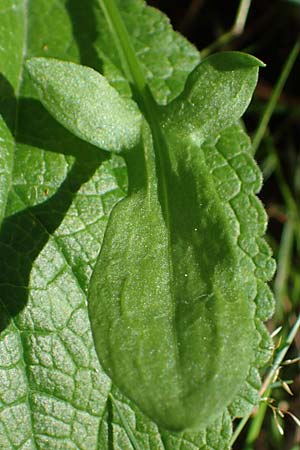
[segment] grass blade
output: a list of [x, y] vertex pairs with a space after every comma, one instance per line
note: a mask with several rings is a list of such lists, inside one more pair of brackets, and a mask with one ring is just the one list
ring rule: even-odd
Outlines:
[[284, 86], [291, 71], [299, 53], [300, 47], [300, 41], [297, 39], [285, 63], [279, 78], [276, 84], [272, 94], [267, 104], [253, 139], [252, 149], [252, 153], [255, 154], [264, 136], [269, 122], [275, 108]]

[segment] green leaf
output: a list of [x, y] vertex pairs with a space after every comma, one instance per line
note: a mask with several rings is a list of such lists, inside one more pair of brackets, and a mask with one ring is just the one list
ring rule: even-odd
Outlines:
[[[36, 93], [25, 72], [20, 72], [21, 62], [28, 58], [48, 56], [103, 69], [112, 84], [124, 95], [131, 94], [116, 60], [110, 61], [112, 40], [100, 43], [99, 22], [90, 2], [41, 0], [4, 0], [0, 29], [3, 44], [0, 50], [0, 67], [4, 77], [1, 81], [1, 113], [5, 119], [5, 128], [0, 128], [5, 144], [10, 141], [7, 176], [0, 185], [5, 204], [7, 197], [6, 218], [0, 236], [1, 253], [0, 303], [0, 447], [6, 449], [25, 448], [64, 449], [68, 448], [97, 449], [119, 448], [132, 450], [136, 441], [141, 449], [228, 450], [231, 432], [231, 419], [255, 402], [255, 384], [252, 376], [247, 376], [247, 405], [240, 403], [225, 410], [223, 415], [206, 429], [196, 433], [172, 433], [161, 430], [113, 386], [97, 361], [87, 318], [86, 295], [89, 280], [102, 240], [109, 213], [126, 192], [126, 171], [124, 163], [117, 157], [105, 161], [102, 153], [72, 136], [52, 119], [35, 99]], [[144, 7], [143, 2], [135, 1], [144, 15], [131, 14], [132, 2], [121, 2], [121, 13], [126, 6], [132, 41], [137, 36], [135, 47], [141, 45], [140, 58], [145, 58], [147, 46], [149, 58], [143, 70], [151, 84], [152, 91], [159, 102], [164, 104], [182, 91], [186, 77], [199, 59], [196, 51], [166, 26], [166, 34], [159, 35], [157, 44], [150, 48], [150, 40], [157, 38], [152, 31], [167, 23], [161, 14]], [[252, 266], [257, 268], [257, 274], [270, 275], [273, 266], [255, 255], [255, 244], [246, 233], [248, 202], [243, 212], [236, 216], [228, 211], [233, 229], [237, 230], [241, 222], [241, 246], [253, 256]], [[257, 297], [251, 290], [258, 312], [256, 317], [263, 321], [272, 311], [272, 298], [263, 281], [258, 279]], [[247, 161], [245, 170], [236, 157], [235, 169], [239, 185], [248, 192], [252, 185], [258, 190], [260, 177], [242, 177], [251, 163], [245, 144], [241, 150]], [[241, 133], [232, 130], [223, 141], [224, 160], [231, 166], [231, 151], [241, 140]], [[221, 183], [229, 188], [221, 169], [213, 177], [218, 193], [223, 202]], [[260, 233], [264, 231], [265, 215], [255, 213]], [[92, 45], [93, 41], [106, 56], [101, 62]], [[240, 210], [243, 203], [243, 196], [235, 206]], [[252, 200], [253, 211], [259, 211]], [[238, 398], [243, 399], [243, 387]], [[111, 389], [113, 400], [107, 395]], [[209, 167], [206, 153], [205, 164]]]
[[[24, 71], [20, 71], [22, 62], [29, 56], [41, 56], [51, 52], [56, 57], [79, 60], [79, 49], [72, 35], [72, 23], [63, 2], [37, 0], [32, 2], [10, 0], [1, 5], [1, 42], [1, 110], [7, 127], [1, 136], [7, 142], [5, 133], [9, 133], [14, 162], [10, 184], [1, 179], [1, 192], [9, 191], [6, 212], [0, 235], [0, 449], [59, 449], [80, 448], [89, 450], [98, 448], [98, 432], [105, 409], [111, 382], [100, 368], [94, 349], [86, 307], [86, 292], [92, 266], [99, 250], [108, 214], [113, 204], [124, 195], [124, 168], [116, 161], [102, 164], [104, 158], [101, 152], [77, 139], [57, 124], [34, 98], [35, 92]], [[81, 7], [81, 21], [85, 21], [88, 9], [86, 4]], [[52, 31], [60, 29], [59, 35]]]
[[249, 55], [236, 52], [226, 52], [214, 55], [208, 58], [199, 65], [189, 77], [184, 92], [164, 110], [165, 120], [165, 127], [171, 129], [171, 133], [179, 134], [184, 138], [189, 134], [196, 145], [200, 145], [207, 139], [212, 139], [216, 136], [227, 126], [236, 122], [243, 114], [249, 103], [257, 81], [258, 67], [263, 65], [260, 61]]
[[[7, 199], [12, 179], [13, 161], [15, 146], [13, 135], [18, 126], [16, 118], [16, 110], [18, 106], [13, 94], [14, 89], [17, 93], [20, 88], [20, 81], [22, 77], [23, 51], [26, 44], [23, 36], [24, 26], [22, 19], [22, 3], [17, 1], [14, 5], [8, 0], [6, 0], [1, 3], [1, 10], [0, 41], [7, 44], [0, 46], [0, 226], [5, 213]], [[14, 34], [13, 39], [8, 39], [7, 34], [7, 30], [14, 30]], [[6, 82], [9, 77], [10, 83]]]
[[[119, 387], [140, 406], [142, 410], [156, 422], [167, 429], [180, 430], [187, 428], [205, 427], [227, 406], [246, 377], [253, 357], [254, 339], [255, 335], [251, 308], [247, 303], [239, 275], [233, 248], [228, 234], [220, 229], [224, 224], [224, 218], [204, 180], [200, 186], [206, 190], [197, 200], [206, 201], [210, 219], [205, 215], [206, 227], [202, 227], [197, 215], [188, 228], [184, 227], [181, 236], [175, 233], [175, 217], [171, 237], [173, 244], [172, 250], [168, 249], [168, 232], [165, 228], [158, 204], [148, 197], [133, 195], [118, 205], [112, 213], [90, 289], [90, 312], [96, 348], [104, 368]], [[197, 242], [205, 230], [211, 253], [206, 253], [205, 247]], [[222, 233], [218, 242], [220, 249], [213, 245], [212, 237], [215, 232]], [[180, 207], [177, 212], [183, 214], [183, 220], [176, 224], [183, 225], [187, 212]], [[207, 263], [204, 267], [199, 264], [202, 258]], [[197, 256], [196, 252], [199, 248], [203, 251]], [[221, 248], [226, 256], [220, 257]], [[192, 238], [187, 239], [188, 230]], [[243, 329], [238, 326], [242, 321]]]
[[[126, 187], [126, 168], [119, 158], [104, 162], [102, 154], [75, 138], [56, 123], [35, 99], [36, 93], [21, 66], [24, 60], [31, 57], [49, 56], [95, 66], [100, 63], [91, 46], [95, 32], [93, 11], [89, 2], [71, 1], [66, 9], [64, 1], [36, 0], [28, 3], [23, 0], [8, 0], [0, 5], [5, 13], [1, 15], [0, 27], [2, 39], [0, 67], [2, 72], [1, 85], [1, 113], [6, 120], [0, 136], [7, 145], [6, 132], [9, 138], [8, 174], [10, 178], [1, 179], [1, 192], [5, 193], [3, 206], [9, 192], [5, 224], [1, 231], [0, 327], [0, 447], [4, 449], [39, 448], [52, 449], [80, 448], [88, 450], [110, 448], [112, 436], [116, 431], [111, 418], [107, 418], [107, 395], [111, 383], [100, 367], [92, 343], [85, 300], [88, 281], [101, 244], [108, 215], [113, 205], [124, 195]], [[139, 413], [139, 426], [144, 440], [154, 449], [161, 435], [155, 425], [147, 426], [148, 420]], [[127, 435], [123, 424], [117, 426], [117, 431]], [[16, 117], [18, 124], [17, 131], [14, 123]]]
[[[240, 250], [240, 266], [244, 273], [243, 277], [249, 302], [255, 302], [255, 326], [259, 336], [259, 340], [254, 361], [244, 384], [231, 404], [229, 409], [233, 417], [241, 417], [249, 413], [259, 400], [259, 377], [257, 368], [265, 364], [271, 355], [272, 343], [266, 329], [262, 323], [272, 315], [274, 310], [274, 301], [272, 293], [265, 282], [272, 277], [275, 267], [269, 251], [261, 252], [261, 237], [265, 231], [267, 219], [261, 203], [256, 200], [255, 193], [259, 192], [262, 182], [262, 176], [251, 155], [251, 142], [240, 126], [234, 125], [223, 131], [220, 137], [213, 145], [207, 143], [204, 148], [206, 162], [211, 173], [219, 196], [222, 201], [227, 214], [230, 218], [231, 232]], [[258, 264], [264, 267], [268, 267], [268, 271], [257, 271]]]
[[[176, 97], [183, 90], [186, 79], [188, 75], [200, 61], [200, 55], [196, 48], [183, 37], [173, 30], [167, 17], [159, 11], [146, 5], [143, 0], [117, 0], [116, 4], [130, 36], [130, 40], [141, 65], [141, 69], [155, 99], [160, 104], [166, 104]], [[101, 2], [97, 2], [96, 19], [98, 35], [94, 45], [103, 62], [102, 70], [104, 75], [124, 94], [129, 94], [130, 89], [124, 73], [123, 61], [118, 50], [118, 37], [116, 31], [109, 23], [99, 6]]]
[[27, 67], [37, 89], [42, 102], [49, 111], [60, 123], [77, 136], [96, 146], [105, 150], [119, 152], [125, 149], [129, 149], [135, 146], [140, 139], [141, 115], [132, 101], [122, 99], [114, 88], [109, 85], [105, 78], [92, 69], [71, 63], [45, 58], [33, 58], [27, 62]]
[[[235, 122], [248, 104], [256, 83], [258, 61], [251, 57], [233, 53], [216, 55], [203, 62], [190, 77], [184, 92], [176, 102], [163, 109], [163, 134], [159, 143], [151, 140], [148, 130], [144, 129], [144, 147], [127, 159], [130, 189], [127, 198], [116, 206], [111, 214], [101, 251], [90, 286], [89, 309], [96, 349], [103, 367], [121, 390], [139, 405], [142, 410], [162, 427], [173, 430], [203, 428], [219, 415], [233, 399], [248, 374], [256, 343], [253, 318], [255, 306], [248, 302], [244, 287], [249, 277], [239, 264], [240, 258], [233, 240], [229, 217], [225, 214], [206, 164], [201, 146], [205, 138], [214, 135], [211, 130]], [[203, 92], [212, 92], [216, 98], [208, 94], [206, 104]], [[205, 132], [195, 130], [197, 125], [206, 128]], [[195, 118], [195, 110], [203, 114]], [[158, 123], [156, 133], [160, 131]]]
[[[133, 157], [127, 157], [131, 195], [115, 209], [111, 216], [101, 254], [90, 289], [90, 312], [96, 347], [103, 366], [119, 387], [140, 406], [143, 411], [165, 428], [177, 430], [206, 426], [231, 401], [245, 379], [253, 356], [253, 312], [240, 291], [244, 281], [239, 276], [239, 268], [226, 219], [210, 181], [200, 147], [215, 125], [222, 127], [237, 119], [249, 102], [257, 77], [257, 60], [237, 53], [212, 57], [202, 63], [189, 79], [183, 96], [163, 111], [166, 144], [164, 166], [154, 168], [155, 151], [148, 131], [144, 130], [144, 148], [136, 149]], [[121, 140], [128, 126], [121, 106], [123, 102], [112, 88], [91, 70], [71, 64], [37, 59], [29, 63], [29, 70], [39, 88], [41, 99], [58, 120], [74, 129], [73, 119], [77, 133], [95, 143], [95, 126], [91, 119], [102, 105], [104, 111], [99, 141], [108, 140], [107, 149], [111, 144], [113, 117], [120, 117]], [[196, 110], [204, 111], [196, 123], [205, 124], [207, 131], [196, 137], [194, 120]], [[203, 78], [206, 90], [210, 91], [210, 85], [217, 99], [217, 111], [214, 96], [203, 99]], [[156, 175], [159, 169], [164, 188], [159, 193]], [[116, 134], [113, 146], [125, 146]], [[238, 326], [242, 317], [244, 324], [242, 337]], [[165, 211], [161, 209], [159, 198], [163, 198]], [[194, 143], [181, 148], [189, 139]], [[215, 244], [215, 235], [220, 236]], [[239, 339], [239, 350], [235, 347]], [[194, 214], [194, 221], [188, 220]]]

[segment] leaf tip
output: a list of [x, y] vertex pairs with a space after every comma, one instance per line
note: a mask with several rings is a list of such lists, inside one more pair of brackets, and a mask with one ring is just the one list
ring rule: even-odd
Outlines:
[[210, 56], [206, 59], [209, 59], [211, 64], [219, 70], [225, 71], [230, 70], [236, 70], [244, 68], [259, 67], [265, 67], [265, 64], [260, 60], [254, 56], [246, 53], [235, 51], [224, 51], [226, 52], [217, 53]]

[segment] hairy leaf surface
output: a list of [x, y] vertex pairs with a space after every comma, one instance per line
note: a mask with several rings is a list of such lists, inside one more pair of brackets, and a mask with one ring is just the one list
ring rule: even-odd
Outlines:
[[41, 99], [44, 105], [58, 121], [77, 136], [102, 149], [118, 152], [127, 148], [131, 148], [136, 145], [139, 139], [141, 126], [141, 116], [134, 103], [129, 100], [123, 100], [118, 94], [100, 74], [90, 68], [48, 58], [32, 58], [26, 65], [35, 83]]
[[[144, 130], [142, 147], [126, 157], [129, 175], [129, 196], [112, 211], [99, 259], [90, 286], [90, 313], [96, 348], [103, 366], [118, 386], [154, 420], [167, 429], [203, 428], [224, 410], [244, 381], [253, 358], [255, 344], [254, 309], [243, 290], [244, 276], [233, 241], [229, 221], [219, 200], [201, 148], [202, 142], [239, 117], [247, 105], [256, 82], [258, 61], [250, 57], [233, 53], [208, 58], [192, 74], [181, 97], [162, 110], [163, 123], [161, 140], [152, 142]], [[205, 95], [210, 91], [210, 82], [212, 87], [212, 97]]]

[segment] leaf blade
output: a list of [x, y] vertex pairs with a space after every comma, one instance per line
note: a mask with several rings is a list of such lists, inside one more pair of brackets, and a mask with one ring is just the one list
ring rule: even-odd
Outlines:
[[[7, 216], [43, 202], [49, 197], [52, 197], [62, 184], [62, 191], [73, 191], [79, 182], [77, 169], [70, 178], [70, 184], [64, 185], [63, 181], [72, 169], [74, 158], [92, 151], [64, 132], [47, 119], [38, 120], [42, 110], [23, 101], [21, 106], [23, 119], [20, 125], [19, 139], [25, 141], [26, 145], [18, 144], [18, 155], [14, 173], [14, 187], [8, 202]], [[55, 239], [59, 239], [59, 253], [64, 252], [69, 262], [70, 267], [75, 276], [72, 286], [78, 282], [82, 287], [86, 286], [102, 238], [107, 215], [112, 205], [124, 195], [125, 167], [110, 161], [102, 172], [97, 171], [92, 183], [84, 184], [77, 199], [72, 200], [72, 206], [62, 225], [57, 228]], [[31, 4], [29, 25], [32, 33], [29, 41], [28, 56], [42, 56], [49, 55], [78, 62], [79, 50], [70, 37], [71, 24], [66, 18], [64, 6], [60, 1], [54, 8], [51, 2], [46, 3], [39, 0]], [[44, 419], [44, 427], [34, 429], [34, 435], [38, 440], [39, 446], [47, 448], [50, 442], [53, 447], [60, 444], [64, 446], [86, 445], [77, 439], [80, 434], [84, 437], [81, 426], [84, 422], [83, 416], [80, 424], [77, 420], [74, 428], [76, 432], [69, 440], [62, 439], [59, 420], [55, 423], [54, 432], [48, 439], [40, 435], [50, 430], [54, 419], [52, 411], [42, 409], [42, 398], [36, 397], [37, 402], [32, 409], [41, 424]], [[225, 435], [230, 433], [230, 424], [227, 417], [226, 427], [213, 426], [205, 438], [204, 434], [189, 436], [183, 439], [179, 436], [166, 433], [164, 441], [170, 440], [169, 449], [174, 450], [175, 446], [186, 449], [195, 448], [207, 449], [212, 447], [228, 449], [229, 445]], [[149, 448], [158, 448], [159, 432], [152, 422], [151, 427], [145, 426], [150, 421], [133, 408], [138, 418], [138, 426], [134, 433], [139, 437], [141, 445], [149, 445]], [[115, 437], [115, 443], [124, 442], [124, 431], [121, 424], [106, 417], [105, 412], [103, 417], [99, 422], [104, 430], [107, 426]], [[40, 220], [43, 216], [43, 222], [49, 234], [53, 234], [54, 219], [46, 210], [38, 211]], [[39, 266], [42, 258], [53, 258], [52, 243], [43, 253], [33, 273], [37, 284], [41, 281]], [[100, 443], [95, 440], [87, 442], [91, 448], [109, 448], [110, 441], [104, 431]], [[52, 29], [55, 23], [62, 24], [65, 35], [63, 40], [53, 39]], [[27, 318], [35, 304], [39, 302], [39, 288], [31, 298], [35, 300], [26, 306]], [[53, 285], [48, 288], [43, 287], [44, 295], [54, 299], [57, 294], [57, 287]], [[30, 97], [34, 95], [28, 84], [24, 84], [22, 94]], [[102, 204], [91, 202], [98, 193], [102, 194]], [[48, 137], [43, 129], [56, 129], [53, 138]], [[35, 118], [33, 122], [23, 120], [30, 110]], [[80, 245], [80, 232], [85, 223], [86, 231], [82, 240], [84, 247]], [[97, 423], [88, 429], [93, 437], [97, 431]], [[6, 423], [13, 435], [14, 431], [13, 420]], [[116, 177], [122, 182], [123, 190], [116, 183]], [[59, 210], [64, 214], [58, 206], [58, 202], [51, 212]], [[46, 354], [39, 345], [38, 349], [46, 359]], [[79, 160], [79, 164], [84, 167], [84, 157]], [[10, 444], [6, 440], [3, 447], [8, 449]], [[99, 216], [99, 221], [95, 222], [94, 212]], [[52, 402], [56, 409], [62, 403]], [[83, 181], [86, 175], [81, 174], [79, 179]], [[69, 231], [73, 229], [77, 230], [73, 236]], [[1, 395], [5, 390], [2, 384], [0, 389]], [[15, 287], [15, 299], [19, 290]], [[28, 218], [29, 224], [32, 219], [31, 213]], [[63, 150], [63, 155], [54, 154]], [[89, 28], [87, 35], [93, 35]], [[13, 229], [17, 235], [18, 226]], [[116, 437], [122, 435], [122, 442]], [[261, 316], [265, 311], [260, 307]], [[40, 12], [45, 11], [45, 18]], [[84, 316], [85, 307], [81, 308]], [[218, 443], [215, 436], [220, 436]], [[81, 13], [84, 17], [85, 7]], [[31, 144], [34, 137], [35, 146]], [[31, 334], [38, 334], [31, 330]]]
[[213, 139], [225, 128], [235, 123], [242, 116], [250, 101], [257, 82], [258, 68], [264, 64], [252, 56], [237, 52], [223, 52], [208, 57], [200, 64], [188, 78], [184, 91], [179, 98], [173, 101], [163, 112], [166, 118], [164, 127], [170, 127], [177, 133], [181, 133], [183, 137], [188, 134], [197, 145], [201, 145], [207, 138]]
[[[166, 104], [176, 97], [183, 89], [187, 76], [200, 61], [200, 55], [196, 48], [183, 37], [173, 30], [167, 17], [159, 11], [146, 5], [145, 1], [137, 0], [132, 0], [125, 2], [118, 0], [116, 4], [129, 35], [134, 50], [140, 61], [142, 72], [150, 87], [153, 96], [159, 104]], [[128, 95], [129, 86], [125, 87], [126, 80], [123, 74], [122, 60], [111, 35], [115, 32], [110, 29], [102, 12], [98, 7], [96, 14], [98, 36], [94, 45], [104, 63], [103, 72], [108, 79], [117, 82], [114, 78], [117, 69], [118, 75], [117, 86]]]
[[[24, 53], [26, 46], [26, 19], [25, 8], [22, 1], [8, 1], [2, 5], [4, 12], [1, 16], [0, 33], [0, 38], [1, 42], [5, 42], [7, 38], [7, 30], [14, 29], [14, 38], [10, 41], [8, 46], [1, 46], [0, 51], [0, 93], [1, 97], [0, 110], [0, 130], [1, 134], [0, 147], [0, 225], [5, 214], [8, 195], [12, 180], [13, 162], [15, 147], [14, 135], [17, 131], [18, 113], [18, 102], [15, 98], [19, 91], [23, 72], [23, 67]], [[6, 79], [9, 78], [10, 82]]]
[[27, 68], [34, 83], [39, 93], [39, 97], [44, 105], [59, 122], [77, 136], [104, 150], [118, 152], [134, 147], [139, 140], [141, 121], [141, 116], [134, 104], [128, 100], [123, 100], [115, 90], [100, 74], [90, 68], [49, 58], [33, 58], [27, 62]]
[[[118, 172], [118, 164], [101, 169], [90, 184], [86, 184], [103, 160], [103, 155], [74, 137], [58, 126], [33, 98], [35, 94], [26, 75], [22, 79], [17, 98], [19, 106], [19, 127], [14, 142], [15, 149], [13, 177], [0, 239], [1, 247], [1, 288], [0, 373], [0, 448], [75, 448], [98, 449], [98, 428], [106, 407], [106, 397], [110, 382], [100, 368], [93, 349], [86, 309], [84, 288], [89, 277], [90, 265], [96, 256], [103, 233], [103, 223], [113, 203], [122, 196], [114, 171]], [[20, 0], [18, 12], [23, 10], [30, 33], [24, 58], [33, 54], [40, 56], [48, 52], [45, 43], [50, 42], [49, 50], [66, 59], [78, 59], [72, 40], [70, 19], [62, 2], [46, 2], [39, 0], [26, 9], [26, 2]], [[71, 319], [64, 333], [60, 329], [63, 314]], [[53, 40], [53, 26], [63, 29], [59, 39]], [[13, 71], [5, 74], [12, 85], [16, 75]], [[17, 36], [8, 29], [7, 36], [12, 40]], [[69, 286], [69, 292], [63, 293], [63, 285]], [[95, 212], [100, 223], [95, 227]], [[82, 184], [84, 190], [75, 196]], [[16, 2], [10, 1], [13, 12]], [[69, 208], [70, 216], [64, 217]], [[66, 262], [61, 265], [63, 254]], [[6, 40], [8, 48], [12, 41]], [[74, 376], [74, 365], [78, 370]], [[86, 161], [87, 152], [91, 157]], [[85, 242], [85, 252], [81, 246]], [[99, 191], [102, 196], [95, 197]]]

